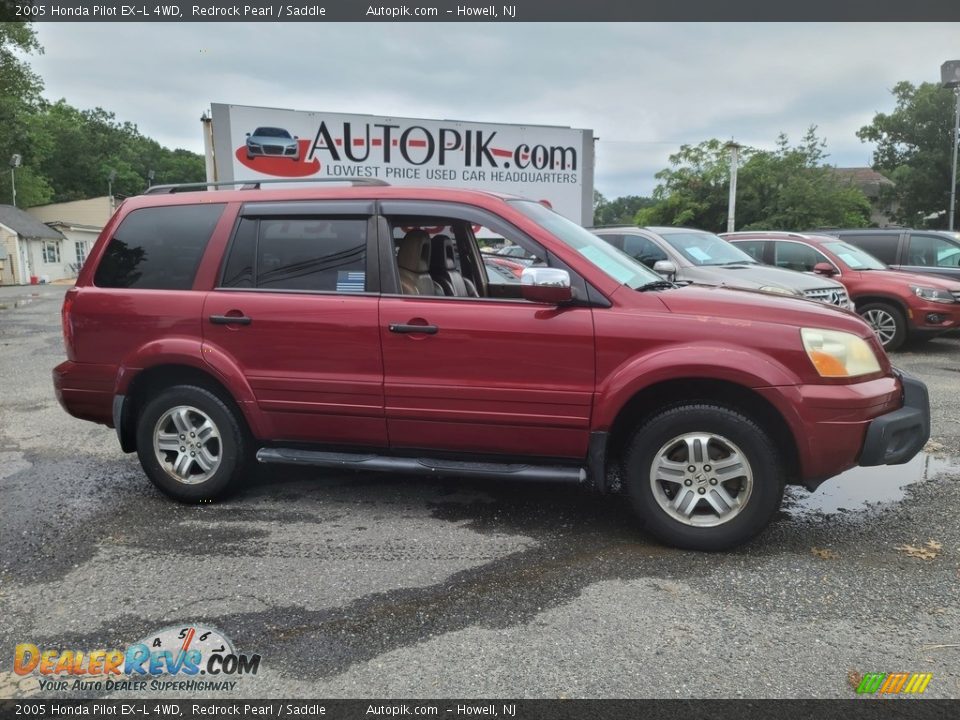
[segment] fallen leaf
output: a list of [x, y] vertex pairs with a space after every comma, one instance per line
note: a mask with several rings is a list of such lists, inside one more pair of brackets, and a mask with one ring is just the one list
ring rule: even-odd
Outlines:
[[931, 539], [921, 546], [908, 545], [896, 546], [894, 547], [907, 556], [925, 560], [931, 560], [936, 558], [942, 548], [942, 543]]
[[834, 551], [830, 549], [813, 547], [811, 550], [812, 554], [822, 559], [826, 560], [830, 560], [839, 559], [839, 554]]
[[855, 690], [858, 688], [863, 678], [862, 674], [854, 670], [850, 670], [847, 674], [847, 680], [849, 685]]

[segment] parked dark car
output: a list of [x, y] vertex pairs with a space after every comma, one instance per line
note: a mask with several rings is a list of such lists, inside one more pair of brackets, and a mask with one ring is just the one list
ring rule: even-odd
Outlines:
[[[793, 298], [712, 287], [678, 287], [539, 202], [499, 194], [354, 181], [352, 187], [322, 185], [289, 189], [174, 192], [165, 187], [124, 202], [104, 228], [62, 306], [66, 359], [52, 371], [58, 401], [75, 417], [115, 427], [122, 450], [137, 453], [146, 475], [161, 491], [182, 502], [209, 502], [236, 488], [252, 462], [294, 464], [334, 469], [571, 483], [608, 491], [615, 476], [651, 535], [678, 546], [704, 550], [728, 549], [757, 535], [776, 514], [787, 482], [813, 488], [855, 465], [901, 464], [916, 456], [929, 437], [929, 402], [924, 384], [894, 369], [870, 327], [853, 313]], [[473, 227], [486, 226], [544, 261], [540, 267], [524, 267], [518, 284], [490, 283]]]
[[905, 229], [841, 229], [816, 231], [817, 234], [832, 235], [863, 249], [894, 269], [915, 273], [934, 275], [960, 281], [960, 232]]
[[932, 276], [893, 270], [864, 250], [834, 236], [778, 232], [751, 231], [722, 235], [728, 240], [761, 262], [804, 272], [812, 272], [834, 278], [844, 284], [857, 311], [873, 328], [886, 350], [895, 351], [910, 339], [923, 340], [960, 327], [960, 282]]

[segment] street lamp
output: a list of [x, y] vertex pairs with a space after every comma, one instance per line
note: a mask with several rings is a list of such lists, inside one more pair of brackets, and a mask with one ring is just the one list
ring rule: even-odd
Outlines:
[[15, 169], [21, 166], [22, 162], [22, 155], [14, 153], [11, 157], [10, 161], [11, 173], [12, 201], [12, 205], [16, 208], [16, 198], [15, 175]]
[[960, 60], [946, 61], [941, 67], [942, 83], [944, 87], [953, 88], [956, 98], [955, 119], [953, 133], [953, 148], [951, 186], [948, 222], [948, 229], [953, 232], [955, 225], [955, 217], [957, 181], [958, 145], [960, 145]]

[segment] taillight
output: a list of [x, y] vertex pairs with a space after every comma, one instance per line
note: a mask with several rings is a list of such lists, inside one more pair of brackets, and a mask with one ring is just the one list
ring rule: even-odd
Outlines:
[[74, 337], [72, 318], [72, 309], [76, 296], [77, 292], [76, 288], [71, 288], [66, 292], [61, 312], [64, 343], [67, 359], [73, 361], [75, 360]]

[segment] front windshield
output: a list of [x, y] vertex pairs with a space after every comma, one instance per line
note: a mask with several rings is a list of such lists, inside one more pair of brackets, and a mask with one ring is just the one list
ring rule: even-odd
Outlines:
[[711, 266], [741, 264], [758, 264], [751, 256], [719, 237], [711, 233], [690, 231], [686, 232], [675, 232], [665, 231], [660, 234], [670, 245], [696, 266]]
[[561, 215], [539, 203], [525, 200], [510, 201], [513, 206], [535, 222], [549, 231], [558, 239], [573, 249], [613, 279], [634, 289], [653, 282], [662, 282], [663, 278], [649, 269], [633, 258]]
[[853, 270], [879, 270], [888, 269], [885, 264], [870, 254], [859, 248], [840, 241], [823, 243], [823, 247], [835, 255]]

